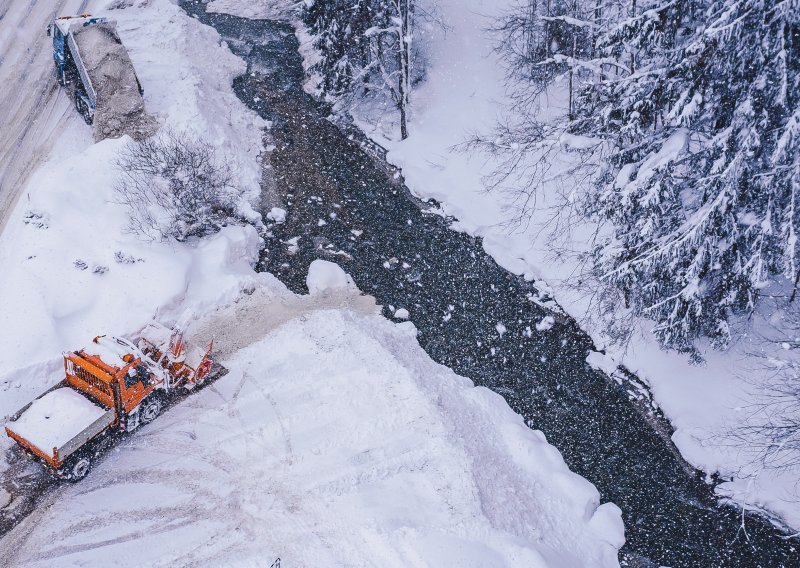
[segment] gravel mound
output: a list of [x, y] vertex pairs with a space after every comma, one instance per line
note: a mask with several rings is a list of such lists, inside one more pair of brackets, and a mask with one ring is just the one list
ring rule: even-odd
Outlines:
[[140, 90], [140, 84], [129, 56], [118, 35], [114, 23], [106, 22], [73, 30], [73, 35], [97, 97], [97, 101], [94, 118], [94, 136], [97, 141], [111, 137], [118, 137], [127, 134], [136, 139], [143, 139], [153, 134], [157, 126], [155, 119], [145, 112], [144, 102]]

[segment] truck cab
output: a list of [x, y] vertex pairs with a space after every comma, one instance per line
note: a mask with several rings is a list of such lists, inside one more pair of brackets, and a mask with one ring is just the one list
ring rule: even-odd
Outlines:
[[97, 336], [88, 347], [65, 355], [65, 372], [67, 385], [86, 394], [104, 407], [115, 410], [118, 430], [134, 429], [139, 424], [138, 408], [144, 399], [156, 390], [165, 386], [165, 374], [159, 366], [131, 343], [121, 338]]

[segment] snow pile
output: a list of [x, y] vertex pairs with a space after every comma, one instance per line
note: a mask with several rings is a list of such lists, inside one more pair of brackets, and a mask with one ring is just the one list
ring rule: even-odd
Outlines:
[[106, 410], [94, 404], [71, 388], [60, 388], [45, 394], [42, 398], [35, 400], [27, 410], [15, 421], [7, 424], [11, 430], [33, 444], [47, 454], [52, 456], [52, 448], [61, 448], [69, 441], [106, 414]]
[[[499, 396], [432, 362], [419, 346], [408, 324], [394, 326], [377, 315], [344, 309], [326, 309], [314, 296], [296, 297], [284, 290], [256, 290], [220, 315], [211, 315], [208, 324], [224, 335], [244, 336], [261, 330], [264, 302], [274, 303], [276, 311], [294, 302], [293, 316], [224, 361], [230, 373], [144, 427], [98, 465], [79, 486], [69, 486], [51, 506], [30, 516], [0, 541], [0, 553], [10, 566], [43, 566], [53, 563], [131, 566], [191, 564], [241, 566], [269, 565], [277, 557], [290, 566], [548, 566], [565, 568], [617, 566], [617, 550], [624, 540], [619, 511], [613, 504], [600, 505], [595, 487], [571, 472], [541, 433], [530, 430]], [[238, 316], [242, 311], [253, 314], [251, 322]], [[352, 302], [361, 301], [354, 289]]]
[[306, 280], [306, 284], [310, 294], [317, 294], [333, 290], [349, 288], [355, 286], [351, 277], [335, 263], [320, 259], [316, 259], [311, 263]]
[[277, 207], [273, 207], [266, 215], [267, 219], [272, 221], [277, 224], [281, 224], [285, 222], [287, 213], [284, 209]]

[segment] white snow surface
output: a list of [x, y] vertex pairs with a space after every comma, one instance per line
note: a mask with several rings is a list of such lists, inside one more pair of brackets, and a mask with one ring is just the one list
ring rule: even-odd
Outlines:
[[292, 295], [276, 281], [265, 277], [263, 285], [232, 308], [209, 316], [204, 326], [220, 335], [220, 349], [231, 372], [139, 430], [97, 466], [80, 485], [65, 487], [48, 507], [37, 510], [0, 541], [0, 554], [7, 566], [88, 565], [144, 566], [187, 565], [264, 566], [278, 557], [289, 566], [449, 566], [592, 567], [617, 566], [617, 549], [624, 542], [620, 512], [612, 503], [598, 506], [599, 496], [592, 484], [568, 470], [559, 452], [510, 409], [502, 397], [431, 361], [417, 343], [413, 326], [385, 321], [352, 290], [325, 304]]
[[104, 415], [108, 411], [93, 403], [76, 391], [66, 386], [49, 392], [33, 402], [29, 408], [15, 421], [8, 424], [11, 429], [51, 457], [53, 448], [60, 448], [69, 441]]
[[317, 294], [339, 289], [354, 287], [355, 285], [352, 279], [340, 266], [335, 263], [316, 258], [310, 265], [306, 280], [306, 284], [310, 294]]

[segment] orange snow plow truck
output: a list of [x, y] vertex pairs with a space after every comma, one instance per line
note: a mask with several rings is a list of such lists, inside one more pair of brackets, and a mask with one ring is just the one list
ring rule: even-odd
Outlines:
[[76, 481], [86, 476], [100, 451], [110, 446], [120, 433], [132, 430], [153, 420], [177, 388], [190, 389], [201, 384], [208, 378], [212, 368], [211, 344], [206, 350], [187, 345], [179, 328], [171, 330], [159, 324], [150, 324], [133, 340], [107, 336], [97, 336], [88, 347], [64, 354], [65, 379], [16, 413], [6, 425], [6, 432], [30, 455], [44, 464], [58, 477]]

